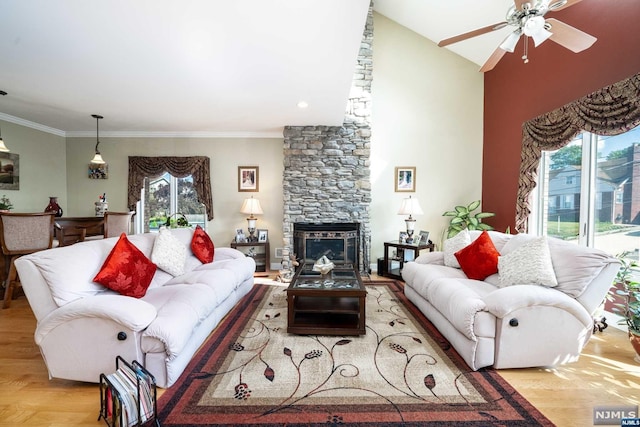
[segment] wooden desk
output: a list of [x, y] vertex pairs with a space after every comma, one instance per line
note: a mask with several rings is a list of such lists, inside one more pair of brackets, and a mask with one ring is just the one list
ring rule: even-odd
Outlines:
[[59, 246], [64, 246], [73, 244], [83, 240], [85, 237], [96, 236], [104, 236], [104, 217], [63, 217], [55, 218], [54, 236], [59, 242]]

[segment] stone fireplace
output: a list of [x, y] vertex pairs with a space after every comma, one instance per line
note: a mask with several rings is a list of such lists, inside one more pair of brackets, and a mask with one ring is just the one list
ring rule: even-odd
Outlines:
[[298, 259], [308, 264], [312, 264], [321, 257], [325, 256], [336, 264], [351, 264], [355, 266], [359, 266], [359, 249], [360, 223], [294, 223], [294, 233], [293, 249], [296, 254]]
[[371, 200], [370, 165], [372, 53], [373, 29], [373, 12], [370, 6], [358, 57], [343, 126], [286, 126], [284, 130], [284, 171], [283, 176], [284, 210], [283, 230], [285, 253], [294, 252], [300, 258], [299, 251], [305, 249], [294, 242], [294, 223], [318, 224], [357, 224], [354, 241], [354, 262], [361, 273], [369, 273], [370, 233], [369, 207]]

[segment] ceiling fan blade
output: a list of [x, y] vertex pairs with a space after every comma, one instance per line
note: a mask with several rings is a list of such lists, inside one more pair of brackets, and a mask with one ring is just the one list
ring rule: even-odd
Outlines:
[[549, 3], [549, 9], [555, 11], [561, 10], [569, 7], [581, 1], [583, 0], [566, 0], [566, 4], [559, 6], [554, 6], [554, 4], [558, 3], [562, 4], [562, 0], [551, 0]]
[[526, 3], [530, 3], [531, 5], [531, 1], [529, 0], [514, 0], [514, 5], [516, 9], [516, 10], [521, 11], [523, 10], [523, 5]]
[[506, 51], [498, 47], [492, 54], [485, 63], [480, 69], [479, 71], [484, 73], [493, 69], [501, 59], [506, 52]]
[[500, 23], [481, 28], [465, 33], [440, 41], [438, 44], [439, 47], [443, 47], [461, 41], [494, 31], [505, 27], [507, 24], [505, 21]]
[[552, 27], [549, 30], [552, 34], [549, 39], [576, 53], [580, 52], [592, 46], [597, 39], [597, 38], [569, 25], [555, 19], [550, 18], [545, 21]]

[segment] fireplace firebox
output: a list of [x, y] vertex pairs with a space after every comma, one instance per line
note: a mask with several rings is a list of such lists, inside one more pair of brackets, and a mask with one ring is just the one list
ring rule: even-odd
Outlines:
[[359, 247], [360, 223], [294, 223], [294, 236], [293, 247], [297, 257], [300, 261], [308, 264], [312, 264], [324, 255], [336, 264], [351, 264], [358, 268], [359, 262]]

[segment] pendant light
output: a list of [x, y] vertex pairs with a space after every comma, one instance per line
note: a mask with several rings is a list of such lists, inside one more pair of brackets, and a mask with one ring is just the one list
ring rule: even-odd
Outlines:
[[[10, 152], [10, 151], [6, 146], [3, 140], [0, 131], [0, 152]], [[0, 90], [0, 96], [6, 96], [7, 94], [7, 92]]]
[[91, 163], [96, 164], [105, 164], [105, 162], [102, 157], [98, 149], [100, 141], [99, 140], [99, 120], [104, 118], [102, 116], [95, 114], [93, 114], [92, 117], [96, 119], [96, 139], [95, 154], [92, 160], [91, 159]]

